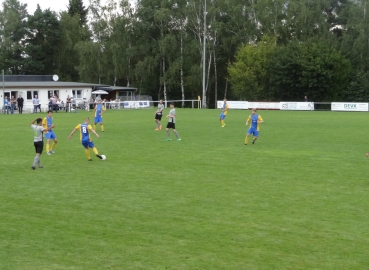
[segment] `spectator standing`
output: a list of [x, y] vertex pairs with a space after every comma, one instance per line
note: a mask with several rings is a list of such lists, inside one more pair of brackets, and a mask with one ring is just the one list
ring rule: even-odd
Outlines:
[[18, 110], [19, 114], [22, 114], [23, 110], [23, 106], [24, 100], [21, 94], [20, 94], [17, 100], [18, 106]]
[[57, 111], [58, 111], [59, 108], [57, 104], [57, 98], [55, 95], [51, 97], [50, 100], [53, 112], [54, 110]]
[[14, 114], [14, 112], [16, 105], [16, 100], [14, 96], [15, 95], [13, 95], [10, 100], [11, 112], [11, 114]]
[[68, 94], [66, 101], [66, 112], [70, 112], [71, 110], [71, 99], [69, 95]]
[[7, 96], [5, 96], [4, 101], [4, 114], [7, 113], [5, 114], [9, 114], [10, 106], [10, 102]]
[[[38, 95], [35, 95], [34, 99], [33, 97], [33, 102], [34, 108], [33, 113], [37, 113], [37, 108], [40, 108], [39, 106], [40, 105], [39, 102], [40, 102], [38, 98]], [[40, 113], [41, 111], [41, 109], [40, 109]]]
[[94, 100], [92, 96], [91, 96], [89, 100], [89, 109], [94, 109]]

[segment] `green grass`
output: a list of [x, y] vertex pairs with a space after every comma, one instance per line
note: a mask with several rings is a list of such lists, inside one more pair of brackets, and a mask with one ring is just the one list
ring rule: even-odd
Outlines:
[[34, 153], [30, 124], [36, 115], [0, 115], [2, 125], [0, 135], [2, 146], [0, 167], [0, 269], [24, 269], [28, 270], [53, 269], [323, 269], [369, 269], [369, 237], [368, 228], [369, 182], [367, 178], [368, 159], [364, 155], [369, 150], [367, 130], [368, 113], [258, 111], [264, 119], [259, 140], [253, 145], [244, 146], [246, 111], [230, 111], [223, 129], [218, 122], [219, 110], [203, 110], [177, 109], [177, 129], [183, 141], [166, 142], [166, 131], [154, 131], [153, 110], [108, 111], [104, 118], [106, 131], [93, 140], [100, 153], [107, 156], [107, 161], [87, 161], [77, 133], [70, 142], [67, 138], [72, 129], [91, 113], [81, 112], [76, 114], [54, 113], [55, 132], [59, 140], [53, 156], [42, 155], [43, 169], [31, 170]]

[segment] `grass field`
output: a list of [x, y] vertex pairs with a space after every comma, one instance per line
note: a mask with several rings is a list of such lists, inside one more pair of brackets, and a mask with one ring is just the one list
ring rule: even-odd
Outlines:
[[369, 150], [368, 113], [258, 111], [264, 119], [259, 140], [253, 145], [244, 146], [245, 120], [250, 111], [230, 111], [223, 129], [218, 122], [219, 110], [203, 110], [177, 109], [177, 129], [183, 141], [166, 142], [166, 131], [154, 131], [153, 110], [108, 111], [104, 116], [105, 134], [97, 128], [100, 138], [93, 137], [99, 153], [107, 155], [107, 161], [87, 161], [77, 133], [70, 142], [67, 138], [72, 129], [91, 113], [81, 112], [74, 114], [54, 113], [55, 132], [59, 140], [53, 156], [42, 155], [43, 169], [30, 170], [34, 155], [32, 131], [29, 125], [36, 115], [0, 115], [2, 125], [0, 135], [2, 143], [0, 165], [0, 269], [24, 269], [28, 270], [53, 269], [321, 269], [369, 269], [369, 181], [367, 177], [368, 160], [364, 155]]

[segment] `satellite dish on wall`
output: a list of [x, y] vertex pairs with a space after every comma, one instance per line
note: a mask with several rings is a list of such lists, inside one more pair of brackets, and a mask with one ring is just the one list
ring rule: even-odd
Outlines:
[[53, 81], [58, 81], [59, 79], [58, 75], [53, 75], [52, 79], [53, 77]]

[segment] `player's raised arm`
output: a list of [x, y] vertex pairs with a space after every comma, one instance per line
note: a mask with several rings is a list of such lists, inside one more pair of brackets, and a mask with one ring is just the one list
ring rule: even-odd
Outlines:
[[36, 122], [38, 118], [37, 118], [31, 122], [30, 125], [32, 125]]

